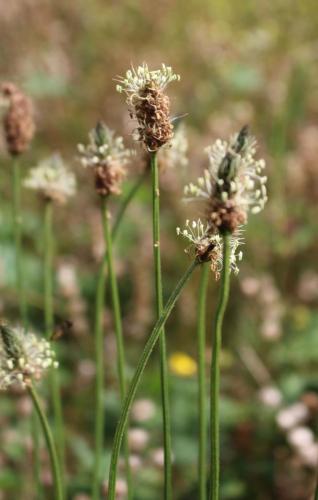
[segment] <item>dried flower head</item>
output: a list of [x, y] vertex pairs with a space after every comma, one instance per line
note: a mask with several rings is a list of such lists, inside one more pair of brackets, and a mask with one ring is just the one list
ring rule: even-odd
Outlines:
[[46, 199], [60, 203], [64, 203], [68, 197], [73, 196], [76, 191], [76, 182], [75, 175], [67, 169], [60, 155], [58, 154], [54, 154], [49, 157], [41, 161], [37, 167], [32, 168], [24, 182], [24, 186], [31, 189], [39, 191], [42, 196]]
[[173, 135], [173, 126], [170, 119], [170, 102], [168, 97], [164, 92], [167, 85], [171, 82], [180, 79], [180, 76], [173, 73], [172, 68], [164, 65], [159, 70], [151, 71], [148, 69], [148, 65], [144, 63], [136, 69], [126, 71], [126, 77], [118, 77], [119, 84], [116, 86], [118, 92], [126, 94], [131, 117], [136, 119], [138, 124], [135, 135], [135, 139], [143, 143], [148, 151], [155, 152], [172, 139]]
[[132, 151], [125, 148], [122, 137], [118, 136], [102, 122], [99, 122], [95, 128], [90, 131], [89, 136], [89, 143], [86, 147], [82, 144], [78, 144], [78, 151], [80, 155], [81, 164], [85, 167], [90, 167], [94, 169], [95, 179], [95, 187], [98, 194], [102, 196], [107, 196], [111, 194], [117, 195], [121, 193], [121, 184], [126, 174], [125, 166], [132, 155]]
[[188, 142], [186, 133], [184, 125], [181, 124], [176, 130], [173, 137], [170, 142], [163, 147], [160, 151], [159, 158], [159, 165], [165, 168], [174, 168], [179, 167], [183, 168], [187, 167], [188, 163]]
[[27, 150], [34, 134], [35, 129], [33, 115], [33, 109], [31, 100], [20, 91], [17, 86], [12, 83], [7, 82], [2, 84], [0, 90], [1, 93], [6, 105], [6, 111], [3, 119], [3, 123], [7, 146], [8, 151], [12, 155], [18, 155]]
[[[191, 242], [190, 247], [186, 251], [194, 249], [196, 257], [202, 262], [210, 261], [211, 265], [211, 269], [215, 274], [216, 279], [219, 279], [223, 266], [223, 239], [221, 235], [213, 231], [213, 226], [208, 223], [204, 224], [199, 218], [197, 221], [191, 221], [187, 220], [184, 229], [177, 227], [176, 232]], [[243, 255], [241, 251], [237, 252], [238, 247], [244, 243], [239, 229], [231, 236], [230, 245], [231, 249], [230, 260], [230, 269], [236, 274], [240, 271], [236, 263], [242, 260]]]
[[233, 233], [240, 225], [246, 223], [249, 210], [255, 214], [262, 210], [267, 200], [266, 183], [268, 178], [261, 175], [265, 165], [264, 159], [255, 160], [256, 146], [256, 140], [248, 135], [247, 127], [245, 127], [228, 141], [217, 140], [212, 146], [207, 148], [209, 159], [209, 167], [204, 172], [204, 176], [199, 178], [197, 184], [190, 184], [185, 187], [185, 196], [190, 200], [197, 199], [207, 201], [207, 216], [212, 225], [222, 232], [228, 231]]
[[55, 359], [55, 354], [51, 347], [50, 343], [46, 340], [37, 338], [37, 336], [31, 333], [25, 333], [19, 328], [11, 328], [4, 324], [0, 324], [0, 390], [6, 390], [12, 385], [17, 384], [23, 387], [31, 383], [32, 380], [38, 380], [42, 378], [44, 372], [50, 367], [57, 367], [58, 363]]

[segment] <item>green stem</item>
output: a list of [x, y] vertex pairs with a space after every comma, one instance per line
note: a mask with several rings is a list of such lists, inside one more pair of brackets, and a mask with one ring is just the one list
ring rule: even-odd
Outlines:
[[[44, 217], [44, 246], [45, 250], [44, 259], [44, 314], [46, 338], [50, 339], [53, 329], [54, 318], [53, 315], [53, 203], [49, 200], [45, 202]], [[59, 375], [57, 370], [52, 369], [50, 372], [50, 379], [52, 403], [54, 418], [54, 429], [60, 460], [63, 465], [64, 462], [64, 454], [65, 450], [63, 416], [60, 389]]]
[[[95, 341], [96, 384], [95, 389], [95, 449], [94, 470], [92, 490], [92, 496], [93, 500], [98, 500], [100, 497], [101, 465], [104, 442], [104, 425], [105, 421], [104, 414], [103, 393], [104, 385], [104, 346], [103, 323], [103, 310], [105, 299], [106, 271], [107, 258], [106, 249], [104, 257], [100, 267], [97, 284], [95, 310], [95, 329], [94, 333]], [[102, 202], [101, 213], [102, 221], [106, 216], [106, 209], [103, 198]]]
[[[163, 423], [164, 457], [164, 500], [170, 500], [172, 497], [171, 445], [171, 427], [170, 416], [169, 393], [169, 382], [167, 362], [167, 354], [165, 332], [162, 327], [159, 340], [160, 352], [160, 364], [161, 392]], [[157, 153], [151, 153], [152, 188], [153, 198], [153, 246], [155, 277], [156, 301], [156, 307], [157, 317], [159, 318], [162, 312], [163, 307], [161, 262], [160, 241], [160, 200], [159, 177], [157, 158]]]
[[112, 231], [112, 236], [113, 242], [117, 236], [123, 217], [130, 203], [134, 197], [137, 193], [148, 174], [148, 170], [146, 169], [140, 174], [123, 199], [115, 220]]
[[116, 431], [113, 444], [109, 476], [108, 500], [115, 500], [115, 492], [118, 460], [121, 446], [125, 431], [131, 406], [137, 391], [143, 373], [150, 356], [161, 334], [162, 328], [169, 317], [171, 312], [183, 289], [195, 268], [200, 263], [196, 260], [194, 260], [181, 278], [176, 287], [170, 296], [147, 341], [138, 363], [137, 367], [126, 396], [123, 405], [119, 421], [117, 425]]
[[198, 307], [198, 323], [197, 327], [198, 345], [198, 388], [199, 396], [198, 400], [199, 420], [199, 456], [198, 465], [199, 487], [199, 500], [206, 500], [207, 495], [206, 488], [206, 473], [207, 437], [206, 399], [206, 365], [205, 361], [206, 347], [206, 301], [207, 297], [208, 281], [210, 270], [208, 265], [203, 265], [201, 272]]
[[24, 328], [27, 329], [27, 307], [24, 287], [22, 253], [22, 236], [21, 227], [22, 223], [21, 206], [21, 192], [20, 169], [18, 159], [14, 159], [12, 168], [13, 168], [12, 182], [13, 198], [13, 221], [16, 257], [16, 281], [18, 292], [20, 314]]
[[[95, 338], [96, 380], [96, 395], [95, 418], [95, 455], [94, 472], [92, 492], [93, 496], [93, 500], [99, 499], [99, 493], [101, 477], [101, 460], [103, 448], [104, 413], [103, 406], [103, 394], [104, 372], [103, 357], [104, 341], [102, 325], [102, 313], [105, 300], [105, 295], [107, 267], [107, 248], [104, 257], [100, 267], [98, 278], [96, 293], [95, 316], [95, 330], [94, 334]], [[116, 238], [125, 213], [129, 205], [142, 183], [146, 175], [145, 171], [132, 187], [125, 197], [119, 210], [113, 227], [112, 234], [113, 242]], [[104, 207], [102, 207], [102, 218], [105, 213]]]
[[221, 284], [219, 300], [216, 314], [215, 323], [214, 335], [212, 343], [211, 377], [210, 385], [211, 397], [210, 417], [211, 421], [211, 430], [210, 439], [211, 445], [210, 484], [210, 500], [219, 500], [220, 478], [220, 442], [219, 419], [219, 403], [220, 375], [219, 362], [222, 338], [222, 330], [223, 320], [229, 296], [230, 280], [230, 235], [226, 233], [223, 237], [223, 266], [221, 278]]
[[[22, 321], [23, 326], [26, 332], [28, 326], [28, 315], [26, 297], [24, 287], [24, 280], [22, 246], [22, 233], [21, 228], [22, 224], [21, 203], [21, 191], [20, 166], [17, 158], [15, 158], [13, 162], [12, 188], [13, 212], [13, 222], [16, 258], [16, 283], [18, 294], [20, 316]], [[35, 483], [40, 498], [41, 496], [40, 469], [40, 445], [38, 437], [39, 423], [36, 415], [32, 413], [31, 422], [31, 429], [34, 448], [34, 473]]]
[[[111, 295], [113, 309], [116, 340], [117, 352], [117, 364], [121, 401], [122, 403], [126, 394], [125, 355], [123, 337], [120, 302], [116, 275], [114, 267], [112, 245], [112, 238], [109, 220], [109, 215], [107, 212], [107, 202], [103, 200], [103, 209], [104, 213], [103, 215], [104, 233], [107, 252], [107, 258]], [[128, 494], [128, 498], [131, 498], [131, 473], [129, 463], [129, 452], [127, 434], [125, 432], [125, 459], [127, 479]]]
[[47, 419], [43, 410], [37, 394], [35, 389], [31, 386], [29, 386], [28, 391], [31, 397], [36, 411], [43, 430], [44, 435], [48, 449], [50, 457], [55, 489], [55, 500], [63, 500], [63, 489], [61, 472], [59, 464], [58, 457], [55, 445], [53, 438]]

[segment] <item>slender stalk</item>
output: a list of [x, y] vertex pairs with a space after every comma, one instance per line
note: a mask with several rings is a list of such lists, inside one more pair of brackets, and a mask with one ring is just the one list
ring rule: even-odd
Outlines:
[[121, 446], [125, 431], [131, 406], [137, 391], [143, 373], [150, 356], [161, 334], [162, 328], [169, 317], [172, 310], [182, 291], [199, 262], [195, 259], [190, 265], [178, 283], [176, 287], [170, 296], [147, 341], [139, 361], [134, 375], [124, 401], [120, 417], [117, 426], [113, 444], [109, 476], [108, 500], [115, 500], [115, 492], [118, 460]]
[[[170, 416], [169, 393], [169, 386], [167, 360], [167, 354], [165, 332], [162, 327], [159, 341], [160, 351], [160, 365], [161, 391], [163, 426], [164, 454], [164, 500], [170, 500], [172, 497], [171, 447], [171, 427]], [[152, 185], [153, 197], [153, 247], [155, 275], [156, 303], [157, 317], [159, 318], [162, 312], [163, 307], [162, 286], [161, 261], [160, 242], [160, 203], [159, 176], [157, 158], [157, 154], [152, 152], [151, 157]]]
[[18, 159], [14, 159], [12, 168], [13, 176], [12, 174], [13, 208], [13, 221], [16, 257], [16, 282], [18, 291], [20, 315], [25, 329], [27, 328], [27, 307], [24, 287], [22, 253], [22, 237], [21, 228], [22, 224], [21, 207], [21, 190], [20, 167]]
[[[20, 315], [24, 329], [27, 330], [28, 326], [27, 304], [24, 286], [24, 280], [22, 246], [22, 233], [21, 228], [22, 224], [21, 203], [21, 190], [20, 167], [18, 159], [16, 157], [13, 162], [12, 189], [13, 211], [13, 221], [16, 261], [16, 284], [18, 293], [19, 307]], [[31, 430], [34, 447], [34, 474], [35, 482], [40, 498], [41, 496], [40, 467], [40, 445], [38, 437], [39, 425], [37, 416], [33, 412], [31, 419]]]
[[[107, 257], [110, 286], [113, 310], [117, 350], [117, 366], [120, 390], [121, 401], [123, 402], [126, 393], [125, 356], [123, 337], [120, 302], [116, 275], [114, 267], [112, 245], [112, 237], [110, 228], [109, 215], [107, 212], [107, 203], [105, 200], [104, 205], [104, 212], [103, 216], [104, 232], [107, 251]], [[129, 450], [127, 436], [125, 432], [125, 443], [124, 450], [126, 469], [127, 478], [128, 498], [131, 498], [131, 489], [132, 485], [131, 478], [131, 474], [129, 462]]]
[[221, 349], [223, 320], [229, 296], [230, 280], [230, 234], [223, 235], [223, 266], [221, 278], [221, 284], [219, 300], [216, 315], [212, 351], [210, 391], [211, 389], [211, 412], [210, 416], [211, 422], [211, 436], [210, 434], [211, 450], [210, 477], [211, 482], [209, 500], [219, 500], [220, 478], [220, 446], [219, 423], [219, 401], [220, 379], [219, 359]]
[[55, 500], [63, 500], [63, 488], [61, 472], [59, 463], [58, 456], [52, 434], [47, 419], [43, 410], [38, 396], [35, 389], [31, 386], [29, 386], [28, 391], [31, 397], [36, 411], [43, 430], [44, 435], [48, 449], [50, 457], [55, 489]]
[[[100, 267], [97, 284], [95, 310], [95, 330], [94, 334], [95, 338], [96, 380], [96, 386], [95, 390], [96, 394], [95, 419], [95, 449], [94, 472], [92, 492], [93, 496], [93, 500], [99, 499], [99, 493], [101, 474], [101, 460], [103, 448], [104, 410], [103, 412], [103, 390], [104, 376], [103, 353], [103, 349], [102, 312], [105, 300], [105, 293], [107, 273], [107, 248], [104, 257]], [[133, 198], [137, 193], [146, 175], [145, 171], [137, 180], [125, 197], [119, 210], [112, 230], [112, 240], [116, 238], [125, 213], [129, 205]], [[106, 207], [102, 206], [102, 217], [104, 217]]]
[[112, 230], [112, 236], [113, 242], [117, 236], [119, 228], [121, 224], [124, 215], [130, 203], [134, 197], [137, 193], [148, 174], [148, 170], [146, 169], [140, 174], [123, 199], [120, 207], [117, 214]]
[[[44, 223], [44, 244], [45, 248], [44, 255], [44, 308], [45, 330], [47, 339], [49, 339], [52, 333], [54, 320], [53, 313], [53, 233], [53, 206], [52, 202], [48, 200], [45, 204]], [[64, 463], [64, 453], [65, 449], [64, 436], [64, 430], [62, 406], [60, 390], [59, 375], [57, 371], [52, 369], [50, 372], [50, 379], [52, 402], [54, 421], [54, 431], [60, 459], [61, 463]]]
[[[103, 323], [103, 310], [105, 299], [106, 271], [107, 257], [106, 255], [107, 248], [104, 257], [100, 267], [97, 284], [95, 310], [95, 329], [94, 333], [95, 341], [96, 382], [95, 391], [95, 449], [94, 470], [92, 490], [92, 496], [93, 500], [98, 500], [100, 497], [101, 466], [104, 441], [104, 425], [105, 421], [104, 414], [103, 396], [104, 380], [104, 346]], [[102, 220], [107, 216], [104, 197], [102, 200], [101, 214]]]
[[206, 366], [205, 359], [206, 337], [206, 301], [207, 297], [208, 281], [210, 270], [208, 265], [203, 265], [201, 272], [198, 307], [198, 323], [197, 327], [198, 349], [198, 388], [199, 396], [198, 400], [199, 420], [199, 456], [198, 465], [199, 487], [199, 500], [206, 500], [207, 496], [206, 485], [207, 472], [206, 469], [207, 463], [206, 459], [207, 451], [207, 429], [206, 406]]

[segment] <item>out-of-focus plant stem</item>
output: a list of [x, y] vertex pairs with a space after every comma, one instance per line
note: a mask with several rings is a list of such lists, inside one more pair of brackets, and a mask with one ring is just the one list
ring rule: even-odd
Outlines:
[[210, 500], [219, 500], [220, 480], [220, 439], [219, 416], [220, 371], [219, 361], [221, 349], [223, 320], [229, 296], [230, 280], [230, 235], [226, 233], [223, 237], [223, 266], [221, 276], [221, 282], [219, 300], [215, 320], [214, 335], [212, 341], [211, 379], [210, 380], [211, 401], [210, 410], [210, 421], [211, 427], [210, 434], [211, 452], [210, 475]]
[[[117, 366], [120, 390], [121, 401], [123, 402], [125, 397], [126, 391], [125, 356], [125, 352], [123, 338], [123, 334], [120, 303], [117, 280], [113, 261], [112, 238], [110, 226], [109, 215], [107, 211], [107, 204], [105, 201], [104, 206], [105, 212], [103, 216], [104, 232], [107, 254], [108, 271], [109, 275], [112, 304], [116, 339], [117, 355]], [[129, 462], [129, 449], [128, 447], [127, 432], [124, 437], [125, 443], [124, 448], [128, 494], [128, 499], [130, 499], [132, 494], [131, 474]]]
[[[163, 425], [164, 457], [164, 500], [171, 500], [172, 496], [172, 482], [171, 459], [171, 428], [170, 415], [169, 392], [169, 385], [167, 361], [167, 354], [165, 332], [162, 328], [159, 342], [160, 350], [160, 362], [161, 392]], [[157, 317], [159, 318], [162, 312], [163, 307], [162, 286], [161, 260], [160, 241], [160, 199], [159, 176], [157, 157], [157, 153], [151, 153], [152, 188], [153, 200], [153, 245], [154, 261], [155, 279], [156, 301], [156, 307]]]
[[199, 500], [206, 500], [207, 495], [206, 482], [207, 473], [206, 469], [207, 463], [206, 457], [207, 453], [207, 439], [206, 396], [206, 364], [205, 360], [206, 350], [206, 305], [208, 284], [208, 280], [210, 271], [209, 266], [206, 264], [202, 266], [201, 272], [199, 292], [198, 309], [197, 337], [198, 345], [198, 391], [199, 395], [198, 400], [199, 424], [199, 456], [198, 465], [199, 487]]
[[55, 500], [63, 500], [63, 484], [60, 466], [58, 456], [55, 445], [53, 437], [46, 417], [41, 405], [39, 398], [35, 389], [31, 385], [27, 388], [33, 402], [35, 410], [37, 414], [42, 427], [48, 450], [50, 457], [51, 462], [52, 474], [54, 482], [55, 494]]
[[[105, 299], [105, 293], [107, 274], [107, 247], [101, 263], [97, 283], [95, 307], [95, 333], [96, 385], [95, 430], [95, 456], [93, 486], [92, 491], [94, 500], [99, 498], [101, 467], [101, 460], [103, 448], [103, 435], [104, 421], [103, 398], [104, 369], [103, 360], [103, 340], [102, 315]], [[116, 238], [125, 213], [130, 203], [139, 190], [146, 175], [145, 171], [137, 180], [125, 197], [119, 210], [112, 230], [112, 240]], [[102, 218], [106, 214], [106, 210], [104, 206], [105, 200], [102, 200]]]
[[141, 356], [137, 365], [136, 370], [126, 395], [119, 420], [117, 426], [113, 444], [109, 476], [108, 489], [108, 500], [115, 500], [115, 494], [117, 471], [117, 467], [120, 450], [126, 427], [130, 410], [145, 368], [151, 354], [161, 334], [162, 328], [169, 317], [171, 312], [183, 289], [188, 281], [194, 270], [199, 264], [199, 260], [194, 260], [190, 265], [171, 294], [147, 341]]
[[[16, 262], [16, 283], [18, 294], [19, 307], [20, 315], [24, 330], [26, 331], [28, 327], [28, 315], [26, 298], [24, 286], [24, 277], [22, 247], [22, 233], [21, 229], [22, 225], [21, 200], [21, 185], [19, 160], [16, 157], [13, 161], [12, 182], [13, 219]], [[34, 474], [36, 486], [39, 497], [41, 497], [40, 466], [40, 445], [38, 433], [39, 424], [37, 415], [33, 412], [31, 425], [32, 427], [32, 436], [34, 448]]]
[[16, 157], [13, 161], [12, 187], [13, 195], [12, 199], [13, 203], [13, 221], [15, 245], [16, 263], [16, 282], [18, 291], [20, 315], [24, 328], [27, 329], [27, 307], [24, 287], [22, 253], [22, 237], [21, 228], [22, 224], [21, 205], [21, 192], [20, 169], [19, 161]]
[[[95, 393], [95, 454], [92, 493], [93, 500], [98, 500], [100, 496], [101, 469], [101, 465], [104, 442], [104, 422], [105, 424], [103, 399], [104, 389], [104, 346], [103, 323], [103, 311], [105, 299], [106, 267], [107, 259], [106, 255], [107, 249], [101, 263], [98, 277], [95, 304], [95, 325], [94, 329], [95, 345], [96, 378]], [[104, 197], [101, 200], [101, 215], [103, 226], [105, 226], [104, 218], [107, 217], [106, 206], [106, 201]]]
[[[50, 340], [54, 325], [53, 298], [53, 202], [46, 199], [44, 213], [44, 312], [46, 339]], [[54, 419], [54, 433], [59, 456], [61, 464], [64, 464], [65, 447], [64, 436], [64, 428], [62, 406], [59, 378], [59, 374], [57, 370], [51, 368], [50, 375], [50, 379], [52, 404]]]
[[137, 178], [128, 191], [125, 197], [123, 198], [116, 217], [112, 230], [112, 236], [113, 242], [117, 236], [123, 217], [130, 203], [135, 196], [138, 192], [148, 174], [148, 170], [146, 168]]

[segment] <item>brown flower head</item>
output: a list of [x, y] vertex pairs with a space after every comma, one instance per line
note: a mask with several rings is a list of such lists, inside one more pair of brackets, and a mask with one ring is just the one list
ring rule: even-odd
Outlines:
[[179, 75], [174, 74], [171, 67], [162, 66], [161, 70], [150, 71], [145, 63], [136, 70], [127, 70], [126, 77], [117, 79], [121, 83], [117, 86], [117, 90], [126, 94], [131, 117], [136, 119], [138, 125], [135, 131], [135, 139], [143, 143], [146, 149], [151, 152], [157, 151], [172, 139], [173, 135], [173, 127], [170, 117], [170, 102], [168, 97], [164, 92], [166, 85], [172, 81], [180, 79]]
[[94, 169], [95, 181], [95, 189], [100, 196], [107, 196], [111, 194], [117, 195], [121, 193], [121, 184], [126, 174], [125, 166], [130, 158], [132, 151], [124, 147], [123, 141], [122, 137], [115, 137], [114, 132], [100, 121], [95, 128], [89, 134], [89, 145], [78, 144], [78, 149], [81, 158], [81, 162], [84, 167], [90, 167]]
[[8, 152], [12, 155], [18, 155], [27, 150], [34, 134], [35, 127], [34, 125], [32, 101], [20, 91], [17, 86], [9, 82], [1, 84], [1, 93], [8, 105], [8, 107], [3, 120], [3, 123], [6, 140]]
[[188, 199], [200, 199], [206, 201], [206, 218], [216, 231], [233, 233], [241, 225], [247, 222], [248, 212], [256, 214], [262, 210], [267, 200], [266, 184], [267, 178], [261, 174], [265, 166], [264, 160], [255, 160], [256, 140], [248, 135], [248, 131], [245, 126], [238, 134], [231, 138], [229, 142], [218, 140], [211, 147], [207, 148], [209, 159], [209, 166], [204, 172], [204, 176], [199, 178], [197, 184], [189, 184], [185, 189], [185, 194]]

